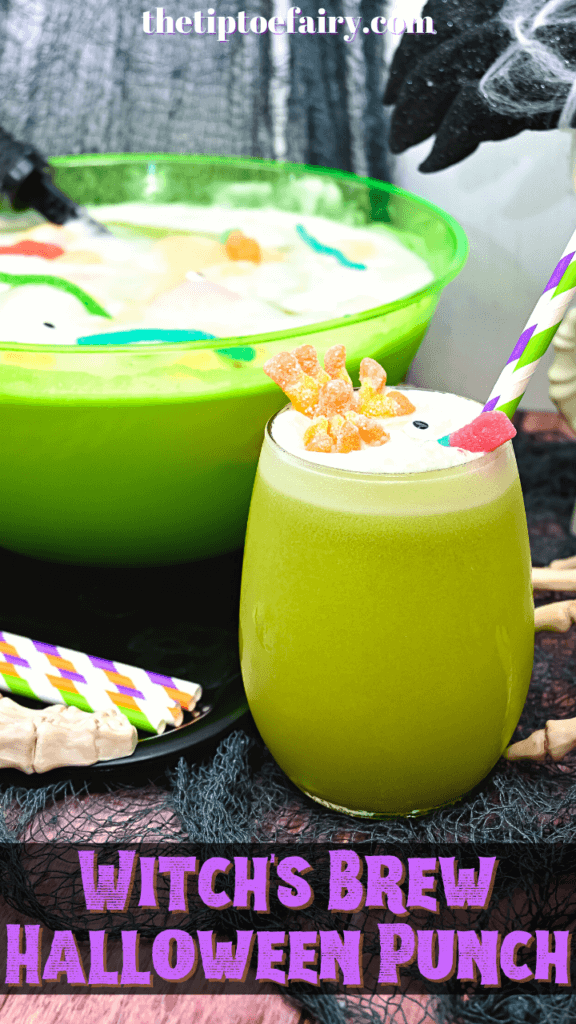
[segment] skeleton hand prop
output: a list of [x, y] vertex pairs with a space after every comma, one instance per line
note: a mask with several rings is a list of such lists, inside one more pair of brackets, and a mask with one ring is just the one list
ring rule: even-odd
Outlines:
[[115, 709], [88, 713], [71, 706], [54, 705], [47, 708], [29, 709], [8, 698], [0, 697], [0, 767], [16, 768], [28, 774], [35, 772], [41, 773], [52, 769], [69, 765], [83, 766], [132, 754], [137, 743], [137, 731], [123, 714]]
[[530, 759], [541, 763], [549, 755], [556, 763], [572, 750], [576, 748], [576, 718], [565, 720], [551, 720], [547, 722], [544, 729], [537, 730], [526, 739], [518, 742], [509, 747], [503, 755], [509, 760]]
[[[526, 739], [511, 745], [503, 755], [509, 760], [531, 759], [541, 763], [548, 755], [555, 761], [559, 761], [576, 746], [576, 718], [565, 720], [551, 720], [547, 722], [544, 729], [537, 730]], [[566, 559], [553, 561], [547, 568], [533, 569], [534, 589], [576, 590], [576, 556]], [[576, 600], [568, 600], [545, 605], [535, 609], [535, 631], [548, 630], [558, 632], [566, 632], [576, 620]]]

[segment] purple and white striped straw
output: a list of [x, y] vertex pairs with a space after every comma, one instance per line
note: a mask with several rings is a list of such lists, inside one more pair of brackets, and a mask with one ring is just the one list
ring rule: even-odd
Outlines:
[[482, 411], [503, 411], [511, 418], [526, 389], [528, 382], [541, 358], [547, 350], [576, 292], [576, 230], [565, 249], [512, 352]]

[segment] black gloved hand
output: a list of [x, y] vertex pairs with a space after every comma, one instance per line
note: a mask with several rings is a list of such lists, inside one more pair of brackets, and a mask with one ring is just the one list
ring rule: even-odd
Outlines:
[[[429, 0], [421, 15], [433, 18], [436, 35], [404, 35], [394, 57], [384, 100], [385, 104], [394, 104], [389, 141], [391, 152], [399, 153], [435, 134], [435, 143], [428, 157], [419, 168], [423, 173], [441, 170], [461, 160], [473, 152], [482, 141], [504, 139], [527, 129], [545, 130], [556, 127], [568, 90], [545, 85], [536, 76], [537, 68], [530, 68], [520, 81], [515, 77], [510, 80], [509, 89], [518, 91], [502, 114], [488, 104], [478, 90], [480, 79], [512, 42], [510, 32], [498, 15], [504, 0]], [[564, 23], [560, 26], [543, 26], [534, 33], [536, 40], [549, 46], [567, 63], [576, 61], [576, 25]], [[516, 114], [523, 104], [530, 113]]]

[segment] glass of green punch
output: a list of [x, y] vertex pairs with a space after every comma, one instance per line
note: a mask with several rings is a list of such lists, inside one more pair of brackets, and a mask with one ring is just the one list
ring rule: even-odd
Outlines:
[[453, 415], [456, 427], [473, 419], [481, 407], [457, 396], [406, 390], [417, 411], [386, 427], [394, 443], [341, 456], [303, 450], [298, 415], [290, 406], [275, 416], [267, 428], [252, 499], [246, 543], [241, 608], [241, 662], [247, 697], [258, 729], [277, 762], [300, 789], [321, 804], [367, 818], [418, 813], [458, 800], [488, 774], [511, 739], [525, 700], [532, 668], [534, 626], [528, 538], [523, 501], [511, 441], [491, 452], [459, 459], [458, 451], [425, 440], [426, 432], [441, 436]]

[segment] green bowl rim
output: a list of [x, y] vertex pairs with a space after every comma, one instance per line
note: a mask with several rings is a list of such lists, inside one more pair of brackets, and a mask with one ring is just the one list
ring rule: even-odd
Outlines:
[[[270, 343], [289, 342], [302, 336], [355, 324], [393, 312], [441, 291], [461, 270], [467, 258], [469, 249], [467, 237], [462, 227], [452, 216], [433, 203], [395, 185], [369, 177], [362, 177], [346, 171], [311, 165], [257, 158], [216, 156], [204, 154], [152, 153], [121, 153], [63, 155], [49, 158], [49, 163], [55, 167], [75, 167], [93, 164], [103, 166], [160, 161], [177, 164], [232, 164], [240, 168], [262, 167], [267, 169], [274, 167], [326, 176], [340, 180], [350, 180], [412, 201], [438, 215], [452, 233], [456, 248], [451, 263], [444, 274], [426, 286], [395, 301], [352, 315], [305, 325], [295, 328], [256, 335], [232, 336], [215, 339], [213, 344], [208, 344], [204, 338], [197, 341], [153, 344], [137, 347], [147, 353], [172, 350], [177, 351], [253, 346]], [[128, 351], [127, 345], [90, 346], [38, 345], [9, 341], [0, 341], [0, 350], [12, 350], [16, 344], [18, 351], [70, 354], [75, 351], [84, 354], [116, 354]]]

